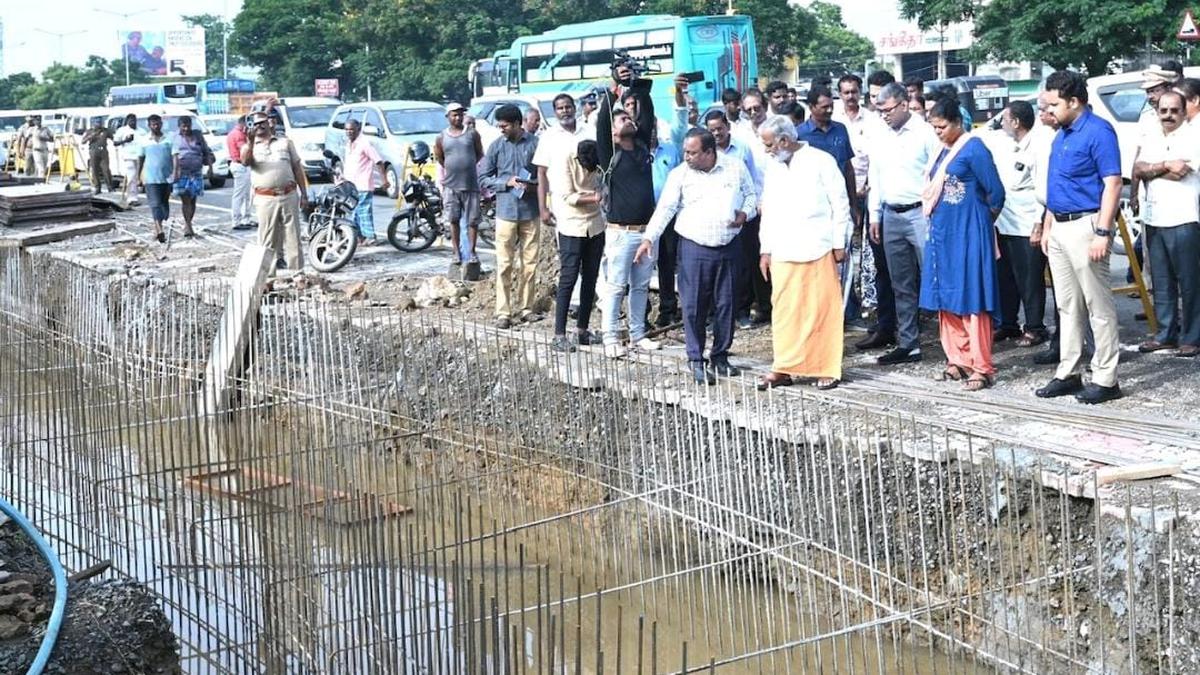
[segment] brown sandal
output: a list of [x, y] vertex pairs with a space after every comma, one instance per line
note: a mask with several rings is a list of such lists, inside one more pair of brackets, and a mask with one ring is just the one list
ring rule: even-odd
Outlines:
[[1019, 347], [1026, 348], [1036, 346], [1042, 344], [1048, 340], [1048, 336], [1043, 333], [1034, 333], [1026, 331], [1015, 343]]
[[964, 368], [958, 365], [948, 364], [944, 370], [935, 375], [933, 379], [937, 381], [961, 381], [968, 378], [968, 374]]
[[989, 388], [994, 384], [994, 377], [987, 375], [975, 374], [967, 379], [963, 386], [963, 390], [974, 392]]

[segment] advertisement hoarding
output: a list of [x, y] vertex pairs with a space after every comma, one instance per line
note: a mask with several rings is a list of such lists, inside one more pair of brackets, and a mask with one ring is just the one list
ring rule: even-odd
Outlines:
[[157, 77], [204, 77], [206, 73], [205, 32], [202, 27], [165, 30], [129, 30], [121, 32], [121, 42], [118, 52], [120, 58], [127, 57], [131, 63], [140, 65], [147, 74]]

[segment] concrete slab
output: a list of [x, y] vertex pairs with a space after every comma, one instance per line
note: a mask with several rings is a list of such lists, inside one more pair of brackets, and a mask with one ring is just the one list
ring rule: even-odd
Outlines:
[[113, 230], [116, 222], [112, 220], [91, 220], [78, 222], [53, 224], [16, 229], [0, 227], [0, 248], [27, 248], [66, 240], [76, 237], [102, 233]]

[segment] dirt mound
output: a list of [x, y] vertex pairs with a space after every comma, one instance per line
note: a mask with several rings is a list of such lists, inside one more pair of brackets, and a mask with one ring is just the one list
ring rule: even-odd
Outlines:
[[[65, 618], [45, 673], [58, 675], [127, 674], [181, 674], [178, 645], [170, 624], [153, 595], [139, 584], [127, 581], [102, 580], [76, 583], [70, 586]], [[34, 545], [13, 522], [0, 524], [0, 674], [25, 673], [40, 647], [54, 601], [54, 588], [51, 572]]]

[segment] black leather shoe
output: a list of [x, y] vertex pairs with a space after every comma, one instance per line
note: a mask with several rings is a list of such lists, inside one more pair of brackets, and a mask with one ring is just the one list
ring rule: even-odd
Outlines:
[[1103, 386], [1093, 383], [1089, 383], [1084, 389], [1075, 395], [1076, 400], [1082, 403], [1089, 404], [1097, 404], [1112, 400], [1118, 399], [1122, 397], [1122, 393], [1118, 384], [1108, 387]]
[[1035, 395], [1041, 398], [1050, 398], [1073, 394], [1080, 391], [1083, 387], [1081, 379], [1079, 375], [1073, 375], [1065, 379], [1054, 378], [1044, 386], [1036, 390]]
[[732, 365], [727, 360], [721, 359], [723, 360], [714, 360], [712, 363], [712, 370], [718, 375], [724, 377], [738, 377], [741, 373], [740, 368]]
[[854, 347], [861, 351], [881, 348], [896, 344], [894, 335], [874, 331], [869, 333], [866, 337], [854, 343]]
[[912, 362], [920, 362], [922, 359], [922, 355], [919, 349], [897, 348], [875, 359], [879, 365], [893, 365]]
[[1032, 358], [1034, 364], [1039, 365], [1050, 365], [1057, 364], [1060, 360], [1060, 355], [1058, 347], [1044, 349]]
[[700, 384], [713, 385], [716, 383], [716, 378], [712, 370], [708, 368], [704, 362], [696, 361], [698, 362], [689, 362], [692, 374], [696, 382]]
[[1021, 337], [1023, 334], [1019, 328], [1015, 327], [1003, 327], [995, 331], [993, 337], [993, 342], [998, 342]]

